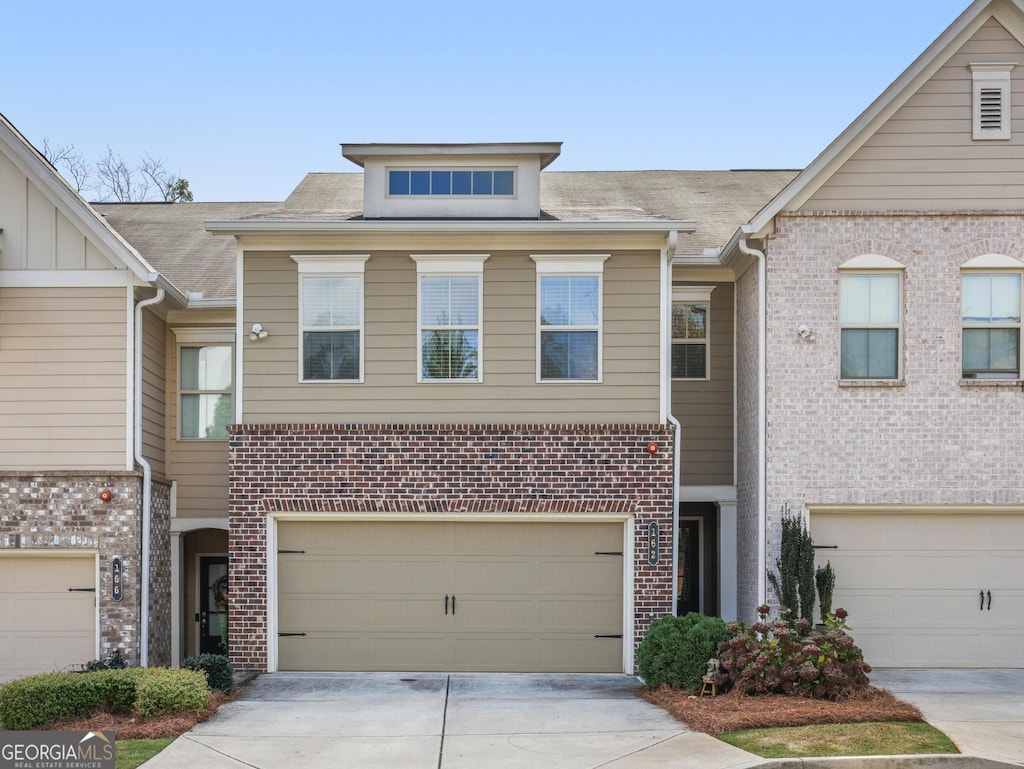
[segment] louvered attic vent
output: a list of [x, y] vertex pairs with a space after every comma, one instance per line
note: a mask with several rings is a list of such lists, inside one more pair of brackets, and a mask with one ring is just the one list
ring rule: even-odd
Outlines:
[[1003, 118], [1003, 111], [1002, 88], [981, 88], [980, 93], [980, 126], [983, 131], [1001, 131]]
[[1005, 140], [1011, 138], [1011, 107], [1010, 103], [1011, 85], [1010, 74], [1014, 67], [1015, 63], [973, 63], [969, 65], [972, 73], [973, 89], [973, 139], [978, 140]]

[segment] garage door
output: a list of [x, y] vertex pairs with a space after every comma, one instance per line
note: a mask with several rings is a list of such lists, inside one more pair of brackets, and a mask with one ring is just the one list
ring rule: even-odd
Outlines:
[[96, 657], [95, 557], [44, 556], [0, 556], [0, 681], [35, 673], [76, 667]]
[[836, 572], [835, 606], [848, 609], [853, 634], [870, 664], [881, 667], [1021, 667], [1024, 660], [1024, 516], [976, 514], [858, 515], [812, 513], [811, 532], [816, 545], [837, 546], [835, 550], [817, 550], [818, 563], [831, 562]]
[[617, 672], [622, 671], [623, 575], [623, 524], [617, 523], [287, 522], [278, 525], [278, 668], [284, 670], [355, 670]]

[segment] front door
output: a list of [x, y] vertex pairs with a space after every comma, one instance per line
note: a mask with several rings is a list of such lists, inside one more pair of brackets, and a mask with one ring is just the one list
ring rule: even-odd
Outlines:
[[201, 556], [200, 560], [199, 653], [225, 654], [222, 637], [227, 621], [227, 595], [228, 561], [227, 556]]
[[700, 612], [700, 593], [701, 589], [700, 578], [700, 521], [695, 519], [680, 519], [679, 523], [678, 536], [678, 573], [677, 596], [677, 614], [682, 617], [691, 612]]

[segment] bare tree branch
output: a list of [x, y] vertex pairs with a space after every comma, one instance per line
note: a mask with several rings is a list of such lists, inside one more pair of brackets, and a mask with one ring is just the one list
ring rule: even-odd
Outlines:
[[77, 192], [81, 193], [89, 187], [92, 174], [89, 165], [82, 154], [72, 145], [51, 144], [49, 137], [44, 137], [41, 153], [54, 168], [58, 170]]

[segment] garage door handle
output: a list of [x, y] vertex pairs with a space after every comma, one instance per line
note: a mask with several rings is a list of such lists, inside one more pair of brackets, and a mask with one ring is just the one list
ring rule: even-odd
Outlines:
[[68, 592], [96, 592], [96, 588], [68, 588]]
[[987, 609], [991, 611], [992, 596], [991, 591], [987, 591], [987, 594], [986, 592], [988, 602]]
[[448, 613], [448, 607], [449, 597], [447, 594], [444, 596], [445, 614], [446, 616]]
[[452, 598], [452, 615], [454, 616], [456, 612], [456, 597], [453, 593]]

